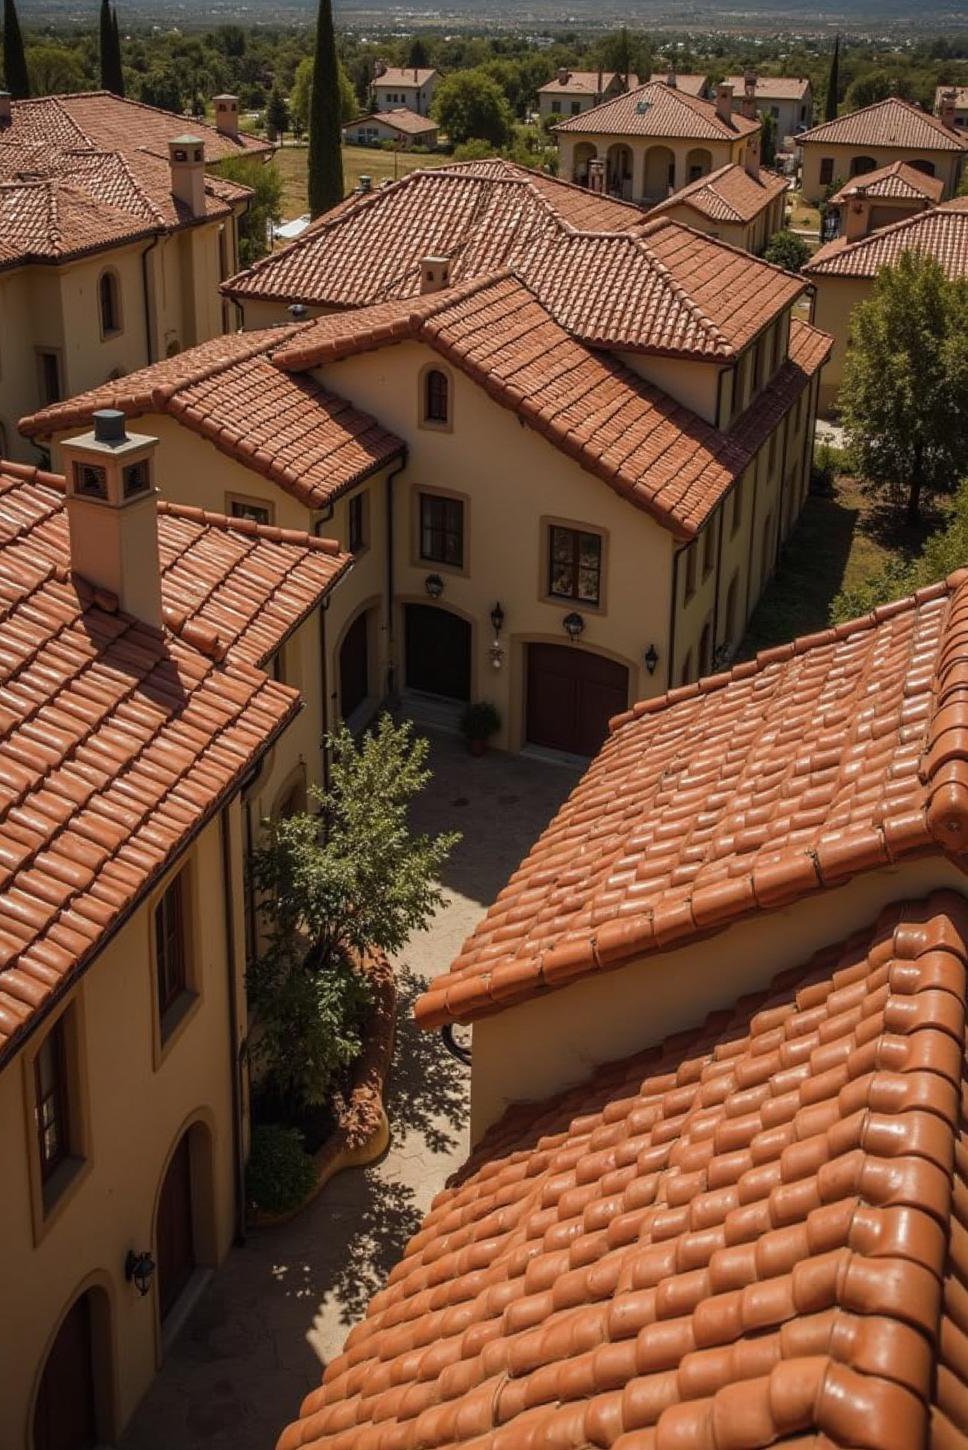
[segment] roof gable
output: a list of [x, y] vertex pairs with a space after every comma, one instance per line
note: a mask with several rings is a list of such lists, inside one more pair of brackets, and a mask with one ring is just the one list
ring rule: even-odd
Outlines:
[[672, 211], [678, 206], [687, 206], [710, 220], [739, 223], [751, 221], [780, 194], [786, 190], [785, 178], [761, 169], [756, 177], [751, 176], [744, 166], [737, 163], [728, 164], [690, 183], [650, 210], [650, 217]]
[[854, 196], [891, 199], [940, 201], [944, 190], [944, 184], [941, 178], [928, 176], [917, 168], [902, 161], [898, 161], [856, 177], [845, 184], [831, 199], [831, 204], [838, 204]]
[[890, 97], [859, 110], [836, 118], [801, 134], [797, 144], [824, 143], [867, 146], [957, 151], [968, 150], [968, 139], [911, 103], [896, 97]]
[[881, 268], [894, 265], [904, 251], [911, 250], [933, 256], [951, 278], [968, 276], [968, 197], [960, 197], [882, 228], [855, 242], [840, 238], [820, 248], [803, 268], [804, 275], [875, 277]]
[[[755, 94], [758, 99], [770, 101], [775, 100], [803, 101], [811, 90], [811, 81], [805, 77], [778, 77], [757, 74], [755, 82]], [[725, 83], [731, 85], [737, 97], [744, 91], [746, 79], [744, 75], [726, 76]]]
[[760, 122], [735, 113], [727, 120], [719, 116], [715, 105], [676, 87], [655, 80], [558, 123], [553, 130], [564, 133], [581, 132], [723, 141], [754, 134], [760, 129]]

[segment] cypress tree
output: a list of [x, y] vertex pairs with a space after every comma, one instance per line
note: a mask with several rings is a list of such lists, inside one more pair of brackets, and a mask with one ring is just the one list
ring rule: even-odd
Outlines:
[[341, 146], [341, 116], [339, 74], [331, 0], [320, 0], [317, 23], [313, 79], [310, 98], [308, 176], [309, 207], [313, 219], [331, 208], [343, 199], [344, 185]]
[[118, 22], [117, 5], [115, 4], [112, 14], [112, 27], [113, 49], [116, 71], [116, 77], [117, 85], [114, 93], [123, 98], [125, 94], [121, 46]]
[[839, 35], [837, 35], [829, 72], [825, 102], [825, 110], [824, 121], [830, 121], [836, 119], [838, 108], [839, 74]]
[[116, 13], [112, 13], [110, 0], [101, 0], [100, 17], [100, 65], [102, 89], [123, 96], [123, 78], [121, 68], [120, 45]]
[[22, 34], [14, 0], [4, 0], [3, 25], [3, 56], [6, 87], [15, 101], [28, 98], [30, 94], [30, 87]]

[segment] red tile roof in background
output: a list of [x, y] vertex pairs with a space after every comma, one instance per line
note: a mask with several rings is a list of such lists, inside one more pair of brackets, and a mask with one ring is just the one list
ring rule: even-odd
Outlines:
[[655, 217], [682, 205], [690, 207], [706, 218], [716, 222], [745, 223], [753, 221], [775, 198], [786, 190], [786, 178], [761, 169], [757, 178], [751, 176], [744, 166], [737, 163], [730, 163], [689, 184], [649, 211], [649, 218]]
[[652, 80], [634, 90], [608, 100], [575, 116], [564, 119], [553, 128], [555, 132], [599, 134], [622, 136], [727, 141], [754, 134], [760, 130], [760, 119], [752, 120], [734, 112], [727, 121], [718, 115], [716, 105], [678, 87], [672, 88], [663, 81]]
[[416, 1016], [424, 1027], [468, 1020], [722, 927], [740, 916], [777, 907], [918, 852], [968, 852], [968, 757], [960, 724], [968, 694], [968, 576], [967, 571], [858, 620], [762, 653], [756, 660], [645, 702], [612, 721], [613, 732], [578, 786], [504, 888], [453, 964], [416, 1003]]
[[900, 161], [896, 162], [853, 178], [829, 199], [831, 204], [840, 204], [855, 196], [882, 198], [921, 199], [940, 202], [944, 189], [944, 183], [940, 178], [928, 176], [916, 168]]
[[[757, 75], [756, 80], [755, 93], [757, 100], [770, 101], [781, 100], [804, 101], [811, 88], [811, 81], [805, 77], [784, 77]], [[741, 97], [745, 89], [745, 75], [735, 75], [725, 77], [725, 83], [732, 85], [735, 97]]]
[[398, 131], [410, 135], [418, 135], [437, 130], [437, 122], [402, 107], [389, 110], [365, 114], [346, 124], [341, 128], [345, 131], [357, 130], [368, 122], [378, 122]]
[[[537, 94], [561, 95], [576, 94], [595, 94], [606, 91], [616, 80], [621, 81], [622, 77], [621, 73], [610, 71], [586, 71], [568, 69], [566, 80], [562, 81], [557, 75], [538, 88]], [[630, 74], [628, 79], [630, 87], [634, 88], [638, 83], [638, 77]]]
[[[159, 520], [167, 562], [162, 594], [176, 628], [159, 631], [120, 612], [115, 598], [69, 575], [60, 480], [16, 464], [0, 465], [0, 776], [0, 1061], [16, 1050], [26, 1031], [95, 956], [201, 827], [210, 820], [300, 707], [299, 692], [275, 682], [250, 662], [293, 626], [287, 611], [313, 608], [344, 565], [331, 549], [304, 538], [290, 550], [287, 574], [277, 553], [288, 541], [168, 509]], [[186, 581], [181, 562], [194, 553], [191, 584]], [[247, 555], [245, 592], [237, 580], [242, 556]]]
[[380, 1293], [279, 1441], [279, 1450], [412, 1450], [464, 1446], [479, 1450], [547, 1450], [590, 1446], [627, 1450], [858, 1450], [948, 1450], [968, 1437], [964, 1300], [968, 1263], [964, 1203], [968, 1189], [963, 1117], [968, 910], [962, 897], [941, 892], [923, 902], [899, 904], [870, 927], [785, 974], [765, 991], [543, 1103], [515, 1107], [487, 1134], [455, 1181], [442, 1192]]
[[895, 265], [904, 251], [911, 250], [934, 257], [950, 278], [968, 276], [968, 197], [959, 197], [878, 230], [855, 242], [840, 238], [821, 247], [804, 267], [805, 275], [863, 277], [875, 278], [882, 268]]
[[422, 86], [439, 73], [435, 69], [429, 68], [393, 67], [385, 67], [382, 73], [374, 77], [372, 84], [374, 88], [383, 88], [393, 86], [402, 86], [407, 87]]
[[846, 114], [800, 134], [798, 144], [817, 143], [956, 151], [968, 150], [968, 137], [942, 123], [938, 118], [923, 111], [914, 104], [896, 97], [891, 97]]
[[150, 413], [167, 413], [211, 442], [216, 448], [275, 483], [312, 510], [321, 507], [402, 453], [404, 443], [372, 418], [307, 377], [296, 376], [273, 365], [271, 353], [299, 336], [311, 323], [223, 336], [23, 419], [19, 428], [29, 437], [46, 436], [88, 424], [98, 408], [118, 408], [131, 418]]

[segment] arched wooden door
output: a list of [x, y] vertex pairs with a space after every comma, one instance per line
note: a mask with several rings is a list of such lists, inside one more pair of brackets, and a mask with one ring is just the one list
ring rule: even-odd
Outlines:
[[190, 1280], [196, 1265], [193, 1208], [190, 1132], [185, 1132], [172, 1157], [162, 1186], [158, 1208], [156, 1238], [157, 1278], [161, 1319], [165, 1319]]
[[82, 1294], [65, 1317], [48, 1356], [39, 1387], [34, 1416], [34, 1450], [91, 1450], [98, 1442], [94, 1376], [92, 1322], [90, 1294]]

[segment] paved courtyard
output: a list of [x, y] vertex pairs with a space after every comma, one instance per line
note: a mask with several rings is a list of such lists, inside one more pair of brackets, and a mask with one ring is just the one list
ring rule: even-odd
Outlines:
[[578, 772], [565, 766], [495, 753], [471, 760], [461, 741], [438, 735], [433, 742], [434, 780], [415, 810], [415, 828], [429, 833], [458, 828], [464, 835], [445, 872], [446, 904], [397, 961], [402, 1003], [388, 1106], [392, 1136], [390, 1149], [380, 1164], [339, 1174], [308, 1209], [287, 1226], [251, 1233], [214, 1276], [122, 1440], [123, 1450], [270, 1450], [276, 1437], [364, 1311], [437, 1192], [466, 1155], [469, 1075], [445, 1050], [439, 1035], [417, 1032], [409, 1008], [424, 984], [448, 965], [471, 928], [577, 780]]

